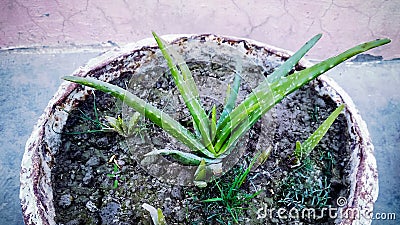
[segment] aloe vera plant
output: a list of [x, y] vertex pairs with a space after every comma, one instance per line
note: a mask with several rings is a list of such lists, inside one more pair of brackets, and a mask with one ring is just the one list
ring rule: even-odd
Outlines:
[[198, 135], [191, 132], [170, 116], [137, 96], [119, 87], [96, 79], [71, 76], [62, 77], [63, 79], [85, 85], [110, 94], [118, 98], [167, 132], [191, 149], [191, 152], [184, 152], [177, 150], [170, 150], [164, 149], [152, 151], [146, 155], [160, 154], [165, 155], [170, 155], [183, 164], [192, 165], [209, 164], [216, 163], [231, 153], [239, 139], [269, 110], [286, 96], [347, 59], [353, 56], [373, 48], [389, 43], [390, 39], [380, 39], [358, 45], [334, 57], [328, 59], [313, 66], [289, 75], [288, 74], [299, 61], [317, 42], [321, 38], [321, 34], [316, 35], [262, 82], [240, 103], [235, 107], [238, 89], [239, 89], [241, 68], [236, 68], [236, 74], [231, 89], [229, 86], [225, 107], [218, 120], [215, 105], [211, 111], [211, 119], [207, 114], [201, 103], [198, 90], [191, 73], [186, 63], [173, 47], [153, 32], [154, 37], [167, 63], [176, 85], [193, 119], [194, 127]]

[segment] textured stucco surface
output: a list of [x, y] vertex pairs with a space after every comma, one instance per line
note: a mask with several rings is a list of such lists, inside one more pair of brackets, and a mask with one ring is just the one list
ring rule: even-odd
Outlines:
[[5, 48], [27, 46], [57, 46], [88, 45], [111, 42], [121, 44], [132, 42], [150, 36], [150, 30], [154, 30], [160, 34], [179, 33], [215, 33], [250, 38], [294, 51], [303, 43], [316, 33], [323, 33], [324, 37], [316, 47], [310, 52], [309, 58], [322, 59], [330, 56], [353, 45], [366, 41], [384, 37], [388, 37], [395, 41], [391, 44], [372, 51], [371, 54], [381, 55], [388, 59], [400, 57], [400, 9], [400, 0], [318, 0], [314, 1], [270, 0], [241, 1], [237, 0], [202, 1], [190, 0], [148, 0], [144, 1], [134, 0], [130, 1], [124, 0], [109, 1], [105, 0], [94, 1], [90, 0], [82, 1], [75, 0], [67, 1], [47, 0], [43, 1], [35, 0], [1, 0], [0, 5], [0, 47]]

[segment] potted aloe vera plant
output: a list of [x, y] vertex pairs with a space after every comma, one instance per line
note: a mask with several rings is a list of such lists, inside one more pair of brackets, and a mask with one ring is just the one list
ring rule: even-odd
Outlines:
[[156, 43], [145, 40], [115, 51], [108, 52], [64, 79], [72, 82], [63, 83], [40, 119], [27, 144], [21, 170], [21, 200], [26, 224], [89, 224], [146, 224], [151, 221], [161, 224], [211, 224], [218, 223], [257, 224], [291, 222], [348, 224], [369, 223], [371, 219], [364, 215], [353, 215], [356, 210], [371, 210], [377, 194], [377, 175], [372, 146], [365, 126], [349, 97], [331, 80], [320, 75], [352, 56], [390, 42], [384, 39], [364, 43], [315, 65], [301, 59], [322, 36], [317, 34], [293, 55], [281, 50], [250, 40], [210, 35], [182, 35], [165, 37], [169, 43], [153, 33]]

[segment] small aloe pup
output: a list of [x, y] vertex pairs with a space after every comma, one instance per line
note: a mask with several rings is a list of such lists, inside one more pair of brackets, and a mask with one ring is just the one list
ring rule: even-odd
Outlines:
[[[166, 132], [187, 146], [192, 152], [185, 152], [178, 150], [155, 150], [146, 155], [152, 155], [156, 154], [169, 155], [185, 165], [200, 165], [218, 163], [223, 158], [230, 154], [238, 141], [261, 117], [286, 96], [298, 89], [345, 60], [353, 56], [373, 48], [389, 43], [390, 39], [380, 39], [364, 43], [306, 69], [288, 74], [299, 61], [317, 42], [321, 38], [321, 34], [316, 35], [263, 81], [240, 103], [236, 104], [237, 93], [240, 85], [240, 77], [241, 69], [239, 65], [236, 69], [236, 74], [231, 88], [229, 87], [225, 106], [223, 111], [218, 117], [215, 105], [211, 111], [211, 119], [204, 109], [201, 103], [198, 90], [188, 66], [174, 48], [153, 32], [154, 37], [168, 65], [175, 83], [193, 119], [195, 133], [191, 132], [170, 116], [137, 96], [117, 86], [91, 78], [69, 76], [63, 77], [63, 79], [85, 85], [110, 94], [117, 98], [160, 127]], [[299, 159], [304, 155], [308, 154], [314, 146], [306, 141], [303, 145], [299, 144], [295, 154]], [[324, 127], [327, 131], [330, 125]]]

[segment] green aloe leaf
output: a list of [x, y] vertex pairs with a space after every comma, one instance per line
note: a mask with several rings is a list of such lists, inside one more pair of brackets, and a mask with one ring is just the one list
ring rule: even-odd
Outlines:
[[132, 115], [132, 116], [128, 124], [126, 124], [124, 120], [119, 116], [116, 119], [115, 117], [105, 116], [105, 118], [110, 125], [116, 132], [125, 137], [127, 137], [133, 134], [135, 130], [135, 127], [140, 116], [140, 113], [136, 112]]
[[268, 148], [260, 150], [260, 154], [257, 158], [257, 160], [254, 165], [253, 164], [252, 171], [253, 171], [266, 162], [270, 155], [272, 151], [272, 146], [269, 146]]
[[217, 121], [216, 116], [217, 118], [216, 106], [214, 105], [211, 112], [210, 131], [211, 129], [211, 139], [213, 139], [215, 137], [216, 133], [216, 127]]
[[312, 80], [346, 60], [356, 55], [376, 47], [386, 44], [390, 43], [390, 39], [384, 38], [386, 39], [379, 39], [361, 44], [349, 49], [346, 51], [338, 55], [321, 62], [303, 70], [295, 72], [295, 73], [287, 77], [283, 77], [283, 78], [271, 84], [271, 87], [274, 93], [274, 98], [279, 101], [289, 94], [298, 89]]
[[62, 79], [95, 88], [96, 89], [108, 93], [124, 102], [126, 104], [131, 107], [154, 123], [159, 126], [169, 134], [177, 139], [194, 151], [200, 152], [207, 157], [214, 158], [214, 154], [213, 154], [206, 149], [203, 144], [198, 141], [193, 135], [193, 134], [167, 114], [156, 108], [128, 91], [121, 88], [115, 85], [110, 84], [93, 78], [86, 78], [74, 76], [66, 76]]
[[[243, 108], [249, 108], [253, 105], [261, 104], [260, 105], [259, 107], [254, 107], [247, 116], [248, 121], [244, 122], [236, 117], [243, 117], [240, 107], [240, 105], [232, 111], [226, 122], [225, 121], [221, 123], [222, 128], [216, 129], [221, 132], [216, 138], [218, 143], [224, 143], [216, 150], [221, 154], [231, 149], [245, 132], [252, 127], [257, 120], [275, 105], [281, 101], [284, 97], [303, 86], [320, 75], [353, 56], [379, 46], [390, 43], [390, 39], [379, 39], [373, 41], [364, 43], [356, 46], [334, 57], [328, 59], [313, 66], [294, 73], [289, 76], [283, 76], [278, 80], [269, 85], [263, 82], [253, 92], [246, 100], [241, 103], [246, 106]], [[229, 120], [236, 121], [241, 121], [241, 123], [232, 123], [237, 126], [233, 127], [229, 124]], [[227, 135], [225, 134], [233, 132], [228, 141], [226, 141]], [[261, 93], [263, 89], [266, 93]], [[269, 101], [264, 99], [266, 98], [270, 99]], [[282, 69], [278, 68], [279, 72]], [[264, 100], [262, 104], [259, 103]], [[271, 98], [271, 92], [273, 95]]]
[[[218, 122], [217, 130], [221, 133], [214, 142], [216, 145], [216, 152], [219, 154], [224, 154], [230, 147], [235, 145], [237, 141], [252, 125], [248, 120], [247, 116], [252, 113], [252, 110], [264, 110], [259, 107], [265, 108], [273, 102], [273, 95], [270, 88], [270, 83], [280, 79], [288, 74], [304, 55], [315, 45], [322, 35], [318, 34], [311, 39], [304, 45], [292, 56], [286, 61], [258, 86], [253, 91], [228, 117], [224, 117], [221, 121]], [[229, 143], [225, 143], [227, 138], [230, 138], [230, 135], [237, 126], [241, 126], [235, 133]], [[242, 113], [248, 111], [247, 115]], [[225, 144], [225, 146], [222, 150], [221, 147]]]
[[316, 35], [305, 44], [294, 54], [280, 66], [278, 70], [275, 70], [272, 74], [267, 77], [269, 83], [272, 83], [282, 78], [282, 77], [287, 75], [300, 60], [319, 40], [322, 36], [322, 34], [317, 34], [319, 35]]
[[230, 85], [228, 85], [227, 94], [225, 102], [226, 102], [223, 110], [218, 120], [217, 124], [221, 123], [229, 114], [234, 108], [237, 97], [238, 94], [241, 81], [242, 63], [238, 62], [236, 65], [235, 71], [235, 75], [232, 89]]
[[[222, 146], [230, 145], [228, 146], [234, 146], [242, 134], [251, 127], [250, 124], [249, 117], [252, 113], [260, 108], [262, 103], [256, 102], [252, 105], [240, 104], [232, 111], [232, 115], [228, 116], [229, 120], [226, 121], [225, 127], [221, 129], [217, 127], [217, 134], [215, 140], [215, 148], [217, 153], [217, 157], [223, 155], [227, 155], [230, 153], [227, 148]], [[245, 128], [239, 127], [239, 129], [243, 128], [244, 132], [238, 132], [237, 125], [244, 125]], [[271, 98], [263, 98], [266, 100]]]
[[192, 119], [192, 123], [194, 131], [195, 134], [198, 139], [201, 139], [201, 135], [198, 128], [197, 127], [197, 126], [193, 118]]
[[198, 155], [181, 151], [177, 150], [159, 149], [161, 150], [154, 150], [144, 155], [146, 156], [159, 155], [167, 155], [172, 157], [179, 162], [184, 165], [190, 165], [195, 166], [200, 165], [200, 164], [203, 160], [208, 164], [215, 164], [220, 162], [220, 160], [218, 159], [210, 159], [198, 156]]
[[194, 178], [194, 182], [195, 186], [200, 187], [198, 188], [203, 188], [207, 186], [206, 177], [207, 173], [207, 169], [205, 160], [203, 159], [202, 159], [195, 173]]
[[[182, 56], [178, 54], [176, 50], [170, 45], [165, 41], [158, 36], [154, 31], [153, 35], [156, 40], [159, 47], [163, 55], [167, 62], [169, 68], [174, 79], [175, 83], [183, 98], [185, 103], [189, 110], [202, 137], [203, 144], [211, 153], [215, 154], [214, 146], [213, 146], [210, 135], [210, 126], [208, 117], [205, 111], [202, 107], [200, 101], [198, 90], [195, 83], [190, 71]], [[175, 66], [178, 65], [179, 69]]]
[[299, 160], [308, 156], [311, 152], [317, 145], [323, 137], [327, 132], [333, 123], [339, 115], [343, 110], [345, 106], [346, 105], [342, 104], [333, 111], [330, 115], [317, 129], [308, 139], [301, 144], [300, 142], [296, 142], [296, 149], [294, 153], [296, 158]]

